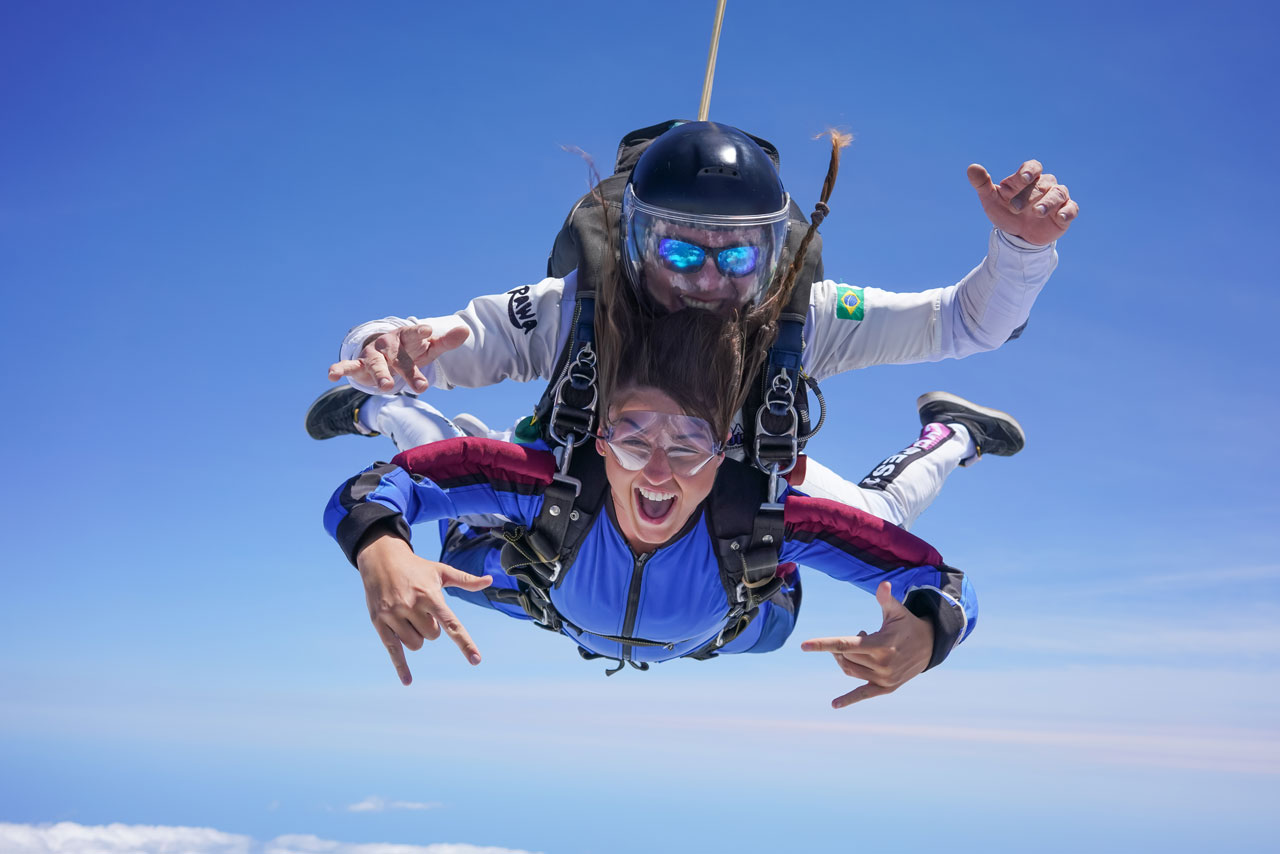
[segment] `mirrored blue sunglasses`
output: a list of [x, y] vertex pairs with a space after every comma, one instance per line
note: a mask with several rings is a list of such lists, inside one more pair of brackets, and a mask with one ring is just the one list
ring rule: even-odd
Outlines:
[[694, 272], [702, 268], [709, 253], [714, 255], [716, 266], [722, 274], [731, 277], [740, 277], [748, 275], [756, 270], [760, 254], [759, 246], [743, 245], [719, 248], [706, 247], [686, 241], [672, 238], [662, 238], [658, 245], [658, 255], [667, 268], [680, 273]]

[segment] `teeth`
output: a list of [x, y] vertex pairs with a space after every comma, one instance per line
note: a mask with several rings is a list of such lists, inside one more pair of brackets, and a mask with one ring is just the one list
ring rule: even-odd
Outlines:
[[665, 501], [674, 498], [676, 494], [670, 493], [666, 493], [649, 490], [643, 487], [636, 487], [640, 494], [645, 498], [652, 501]]
[[719, 306], [719, 301], [708, 301], [698, 300], [685, 295], [681, 294], [681, 299], [686, 306], [704, 310], [714, 310]]

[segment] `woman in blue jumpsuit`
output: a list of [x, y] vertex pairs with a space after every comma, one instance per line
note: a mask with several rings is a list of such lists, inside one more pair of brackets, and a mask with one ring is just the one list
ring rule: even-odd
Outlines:
[[[597, 439], [579, 448], [576, 454], [598, 455], [608, 487], [603, 508], [592, 520], [573, 558], [549, 593], [562, 622], [559, 629], [588, 654], [644, 665], [696, 653], [714, 645], [732, 618], [733, 608], [715, 551], [716, 514], [731, 504], [759, 507], [760, 494], [714, 488], [740, 464], [723, 458], [729, 422], [741, 401], [724, 393], [733, 365], [743, 366], [732, 337], [715, 340], [724, 323], [687, 311], [659, 318], [615, 352], [629, 352], [601, 393], [606, 407]], [[402, 647], [416, 648], [445, 632], [475, 665], [480, 652], [444, 599], [443, 589], [522, 618], [522, 609], [484, 596], [488, 587], [515, 589], [516, 581], [501, 568], [495, 550], [485, 550], [484, 563], [450, 565], [417, 557], [409, 546], [410, 525], [478, 515], [501, 516], [518, 526], [531, 526], [539, 516], [557, 468], [555, 457], [543, 448], [471, 437], [442, 440], [401, 453], [389, 464], [377, 464], [341, 485], [328, 504], [324, 523], [364, 578], [371, 617], [404, 683], [411, 679]], [[781, 498], [785, 525], [777, 560], [787, 588], [796, 588], [800, 563], [877, 595], [886, 619], [877, 633], [805, 642], [805, 650], [833, 652], [843, 672], [868, 683], [833, 701], [838, 707], [889, 691], [940, 661], [973, 630], [977, 609], [973, 590], [962, 572], [948, 566], [931, 546], [899, 528], [848, 506], [786, 490]], [[766, 651], [779, 647], [794, 627], [794, 598], [783, 595], [761, 604], [757, 617], [718, 653]]]

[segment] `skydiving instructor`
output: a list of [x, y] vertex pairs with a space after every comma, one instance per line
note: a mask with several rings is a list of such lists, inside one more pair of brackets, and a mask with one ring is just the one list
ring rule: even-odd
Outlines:
[[[1056, 242], [1080, 213], [1067, 188], [1031, 159], [997, 185], [982, 165], [968, 166], [968, 177], [992, 226], [986, 257], [956, 284], [909, 294], [854, 286], [827, 279], [812, 283], [803, 333], [802, 369], [814, 380], [878, 364], [905, 364], [959, 358], [1000, 347], [1020, 330], [1057, 263]], [[715, 122], [683, 123], [657, 137], [641, 155], [631, 174], [620, 216], [626, 278], [657, 311], [701, 310], [724, 314], [759, 300], [774, 278], [786, 238], [788, 198], [773, 162], [744, 132]], [[448, 426], [431, 406], [411, 396], [429, 388], [478, 387], [511, 380], [551, 379], [569, 333], [581, 269], [473, 300], [464, 310], [441, 318], [389, 317], [354, 326], [342, 342], [339, 361], [329, 367], [330, 380], [347, 378], [353, 388], [334, 389], [314, 405], [307, 428], [317, 439], [344, 433], [385, 434], [404, 450], [448, 435]], [[929, 504], [946, 475], [929, 477], [906, 497], [893, 493], [901, 484], [885, 483], [870, 491], [810, 460], [804, 486], [811, 494], [843, 502], [905, 527]], [[740, 419], [729, 439], [728, 457], [743, 459]], [[964, 449], [950, 449], [958, 464]]]

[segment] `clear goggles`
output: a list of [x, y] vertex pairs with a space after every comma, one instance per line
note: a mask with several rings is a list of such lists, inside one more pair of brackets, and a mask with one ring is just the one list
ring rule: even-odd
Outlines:
[[625, 261], [629, 280], [662, 308], [672, 312], [691, 307], [724, 315], [761, 300], [772, 282], [787, 241], [789, 202], [776, 212], [756, 215], [701, 215], [672, 210], [641, 201], [629, 184], [624, 195]]
[[630, 471], [639, 471], [646, 466], [657, 451], [662, 451], [672, 472], [677, 475], [688, 477], [698, 473], [713, 459], [724, 452], [725, 443], [716, 440], [710, 424], [699, 417], [638, 410], [623, 412], [612, 424], [605, 427], [598, 437], [608, 445], [620, 465]]

